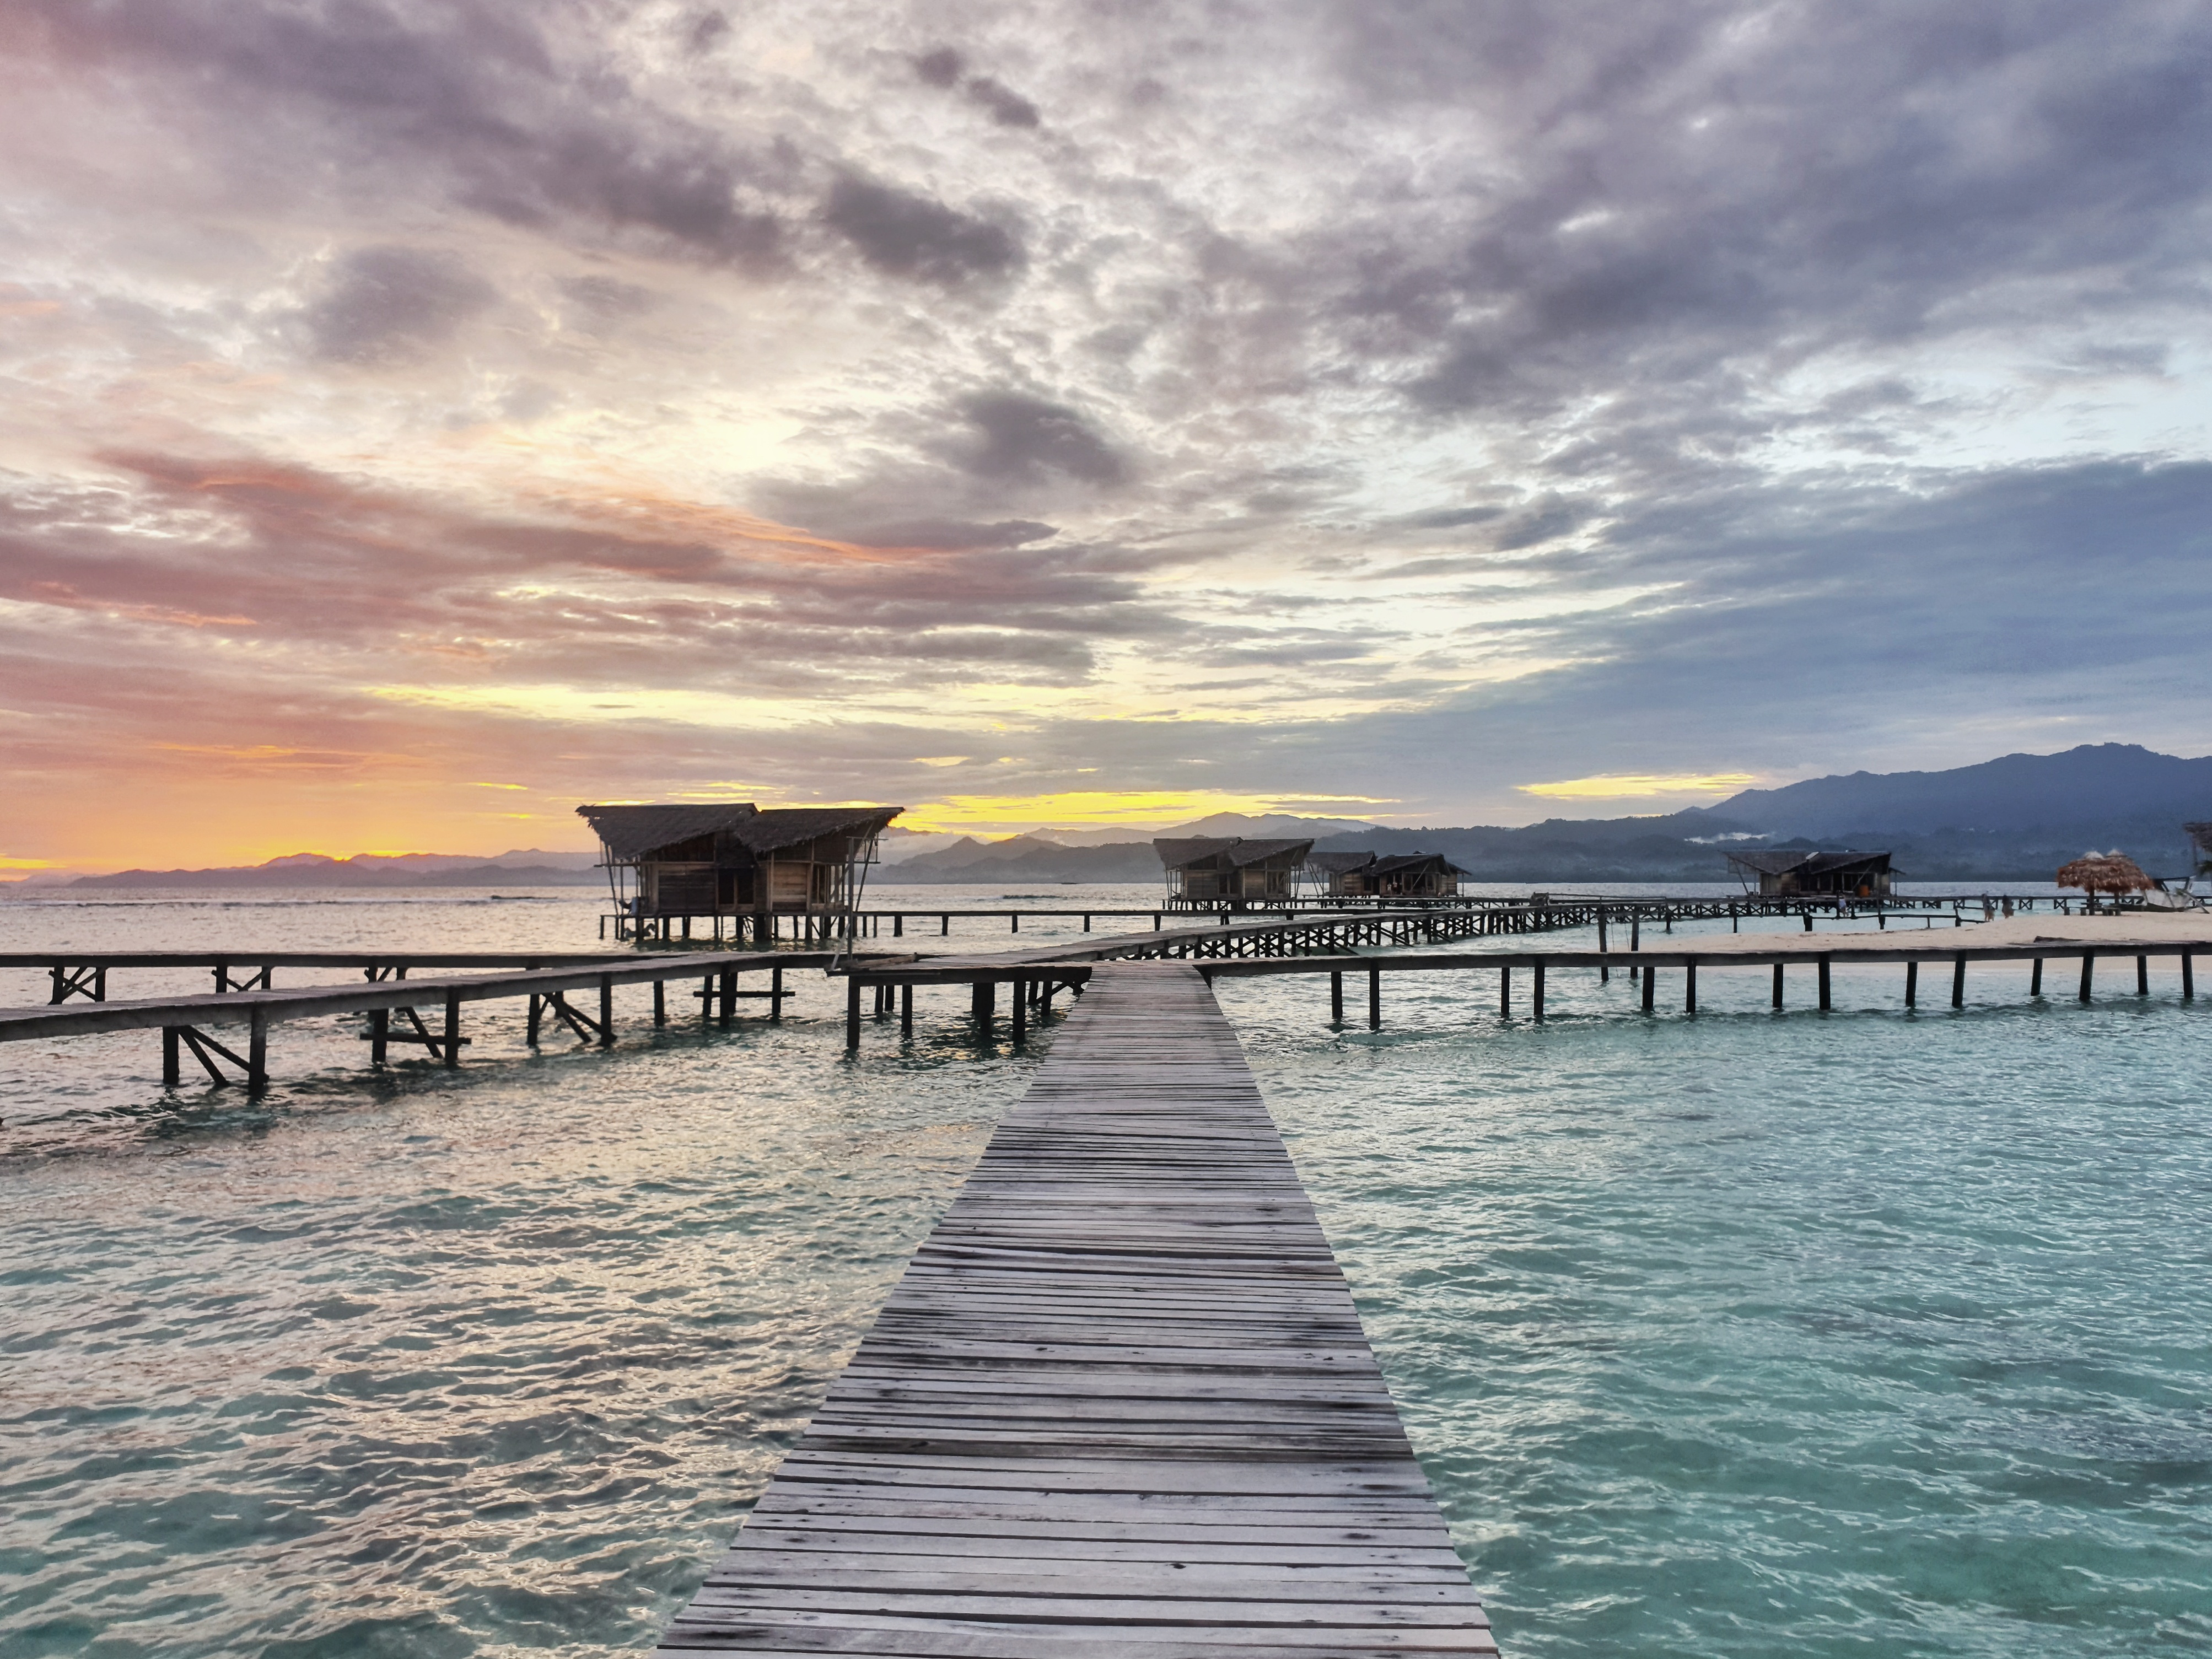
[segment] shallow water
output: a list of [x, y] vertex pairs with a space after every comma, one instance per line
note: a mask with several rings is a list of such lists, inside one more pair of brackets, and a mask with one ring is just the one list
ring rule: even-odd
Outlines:
[[[1511, 1655], [2212, 1652], [2212, 1115], [2203, 1085], [2210, 1011], [2157, 975], [2151, 997], [2028, 1003], [2023, 971], [1988, 970], [1963, 1012], [1901, 1013], [1893, 970], [1838, 971], [1835, 1014], [1768, 1012], [1765, 972], [1704, 975], [1698, 1017], [1634, 1015], [1626, 986], [1555, 975], [1544, 1026], [1498, 1018], [1494, 975], [1387, 981], [1384, 1030], [1332, 1031], [1317, 980], [1224, 981], [1219, 989], [1345, 1263], [1413, 1437]], [[143, 1035], [0, 1048], [0, 1654], [580, 1654], [648, 1644], [738, 1520], [1032, 1063], [975, 1048], [960, 990], [924, 994], [914, 1045], [878, 1026], [848, 1062], [835, 988], [804, 975], [793, 1018], [653, 1033], [628, 992], [617, 1049], [523, 1048], [514, 1013], [471, 1015], [477, 1043], [458, 1075], [410, 1062], [371, 1078], [349, 1023], [277, 1028], [270, 1094], [158, 1087], [154, 1042]], [[435, 898], [0, 905], [0, 950], [48, 941], [588, 948], [594, 896], [517, 905]], [[3, 1000], [44, 1000], [27, 975]]]

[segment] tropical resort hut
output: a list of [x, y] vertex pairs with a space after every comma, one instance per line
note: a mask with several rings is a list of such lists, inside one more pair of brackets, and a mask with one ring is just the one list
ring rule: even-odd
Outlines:
[[2063, 866], [2054, 878], [2057, 885], [2081, 890], [2088, 895], [2089, 908], [2094, 911], [2100, 891], [2117, 896], [2154, 890], [2157, 884], [2132, 860], [2116, 850], [2110, 853], [2090, 852]]
[[1242, 908], [1288, 900], [1294, 893], [1296, 875], [1312, 848], [1312, 840], [1257, 839], [1237, 837], [1157, 837], [1153, 843], [1163, 862], [1167, 885], [1167, 908]]
[[1316, 853], [1310, 856], [1308, 867], [1316, 879], [1325, 884], [1325, 891], [1331, 896], [1377, 896], [1400, 898], [1432, 898], [1456, 896], [1461, 879], [1470, 874], [1440, 854], [1420, 853], [1381, 856], [1370, 851], [1356, 853]]
[[1893, 874], [1888, 852], [1838, 851], [1784, 848], [1730, 853], [1726, 857], [1746, 889], [1766, 896], [1821, 896], [1885, 897], [1891, 892]]
[[781, 931], [780, 918], [791, 917], [793, 936], [806, 941], [848, 936], [867, 867], [877, 861], [878, 836], [902, 808], [875, 805], [762, 810], [750, 802], [710, 804], [586, 805], [577, 809], [598, 834], [617, 915], [618, 938], [665, 940], [691, 938], [695, 917], [709, 923], [709, 938], [769, 947]]
[[2212, 876], [2212, 822], [2194, 822], [2186, 823], [2182, 827], [2191, 839], [2193, 847], [2195, 876]]

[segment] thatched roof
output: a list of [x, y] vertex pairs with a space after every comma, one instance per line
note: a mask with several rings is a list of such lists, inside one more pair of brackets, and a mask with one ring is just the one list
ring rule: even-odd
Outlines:
[[1472, 873], [1454, 865], [1441, 854], [1414, 853], [1377, 858], [1375, 861], [1370, 873], [1378, 876], [1431, 869], [1460, 877], [1468, 877]]
[[1886, 866], [1890, 853], [1850, 850], [1826, 852], [1801, 849], [1776, 849], [1730, 852], [1725, 854], [1729, 863], [1763, 875], [1779, 876], [1795, 872], [1805, 875], [1815, 875], [1864, 863], [1879, 862]]
[[2057, 884], [2091, 892], [2122, 893], [2152, 890], [2156, 884], [2132, 860], [2116, 851], [2112, 853], [2091, 852], [2062, 867], [2054, 878]]
[[767, 809], [732, 825], [732, 833], [748, 850], [763, 856], [826, 836], [842, 835], [858, 838], [877, 834], [905, 808], [872, 805], [796, 809]]
[[706, 804], [587, 805], [576, 808], [599, 834], [610, 855], [618, 860], [638, 860], [656, 850], [705, 836], [726, 834], [756, 856], [765, 856], [826, 836], [842, 834], [858, 836], [876, 834], [904, 808], [863, 806], [761, 810], [750, 802]]
[[1249, 839], [1237, 837], [1161, 837], [1152, 842], [1167, 868], [1180, 868], [1217, 860], [1232, 869], [1283, 857], [1303, 859], [1312, 848], [1312, 839]]
[[712, 804], [589, 805], [576, 808], [599, 835], [609, 854], [616, 860], [634, 860], [656, 849], [703, 836], [721, 833], [761, 814], [752, 803], [730, 802]]

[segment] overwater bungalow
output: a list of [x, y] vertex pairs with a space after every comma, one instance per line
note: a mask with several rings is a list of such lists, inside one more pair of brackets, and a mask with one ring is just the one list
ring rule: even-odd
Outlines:
[[577, 808], [599, 836], [610, 888], [628, 934], [671, 936], [668, 922], [680, 918], [687, 939], [694, 916], [712, 919], [713, 937], [721, 938], [726, 922], [739, 941], [750, 931], [756, 943], [766, 945], [775, 936], [775, 918], [797, 917], [804, 937], [840, 937], [860, 896], [867, 867], [877, 861], [878, 836], [902, 808], [875, 805], [762, 810], [750, 802], [708, 804], [588, 805]]
[[1812, 895], [1881, 897], [1890, 894], [1893, 874], [1888, 852], [1823, 851], [1786, 848], [1729, 853], [1727, 857], [1747, 890], [1767, 896]]
[[1163, 861], [1167, 885], [1167, 908], [1238, 908], [1289, 899], [1295, 891], [1296, 873], [1311, 853], [1312, 839], [1251, 839], [1237, 837], [1157, 837], [1153, 843]]
[[1368, 852], [1320, 852], [1310, 855], [1307, 867], [1328, 896], [1424, 898], [1455, 896], [1462, 879], [1470, 875], [1440, 854], [1420, 853], [1386, 855]]

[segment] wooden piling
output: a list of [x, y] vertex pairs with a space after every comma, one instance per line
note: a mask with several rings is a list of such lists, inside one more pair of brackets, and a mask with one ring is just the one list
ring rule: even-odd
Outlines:
[[2091, 1000], [2094, 974], [2094, 957], [2093, 952], [2085, 951], [2082, 955], [2078, 1000], [2086, 1003]]
[[1370, 966], [1368, 970], [1368, 1024], [1370, 1030], [1378, 1030], [1381, 1024], [1381, 968]]
[[1962, 954], [1954, 957], [1951, 1005], [1954, 1009], [1963, 1007], [1965, 1000], [1965, 988], [1966, 971], [1966, 957]]
[[1817, 958], [1819, 1006], [1821, 1012], [1829, 1012], [1832, 1007], [1831, 957], [1823, 953]]

